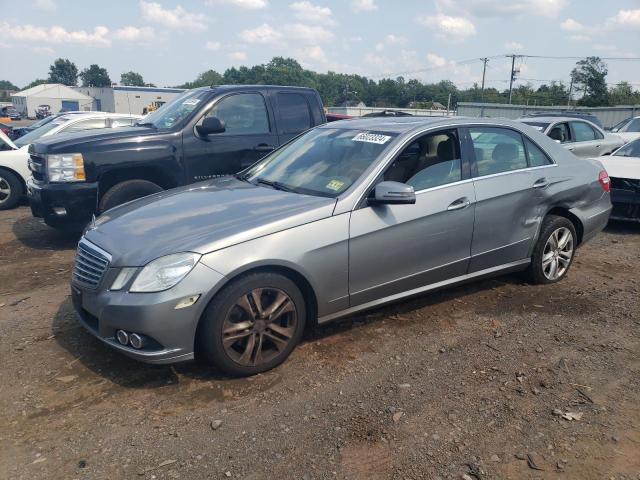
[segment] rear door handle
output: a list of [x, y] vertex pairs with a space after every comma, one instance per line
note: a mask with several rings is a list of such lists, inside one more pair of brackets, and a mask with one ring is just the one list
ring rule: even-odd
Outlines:
[[449, 205], [447, 209], [449, 211], [459, 210], [467, 208], [470, 204], [471, 203], [467, 197], [463, 197], [456, 200]]
[[274, 146], [266, 144], [261, 144], [254, 146], [253, 150], [255, 151], [264, 152], [269, 152], [274, 150], [275, 148]]
[[546, 178], [540, 178], [533, 184], [533, 188], [546, 188], [549, 184], [549, 183]]

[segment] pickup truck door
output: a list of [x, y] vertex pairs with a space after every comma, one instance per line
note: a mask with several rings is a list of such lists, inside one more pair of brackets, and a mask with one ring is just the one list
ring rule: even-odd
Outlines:
[[[278, 138], [276, 133], [272, 116], [269, 111], [263, 95], [259, 92], [235, 92], [219, 99], [200, 119], [194, 128], [187, 128], [183, 135], [183, 152], [187, 184], [211, 178], [235, 173], [251, 165], [276, 147]], [[208, 116], [215, 116], [225, 123], [225, 132], [203, 136], [197, 132], [197, 126]]]
[[275, 104], [279, 143], [282, 144], [286, 143], [299, 134], [313, 126], [311, 109], [308, 101], [303, 94], [292, 92], [275, 92], [272, 96], [272, 100]]

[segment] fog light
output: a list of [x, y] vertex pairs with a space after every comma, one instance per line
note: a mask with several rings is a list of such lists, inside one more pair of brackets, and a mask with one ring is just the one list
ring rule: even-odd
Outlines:
[[118, 342], [122, 345], [127, 345], [129, 342], [129, 335], [123, 330], [118, 330], [116, 333], [116, 338]]
[[63, 207], [53, 207], [53, 209], [54, 213], [58, 216], [66, 216], [67, 214], [67, 212], [65, 208]]
[[195, 295], [184, 298], [179, 301], [174, 308], [175, 309], [180, 309], [189, 307], [195, 304], [199, 298], [200, 297], [199, 293], [198, 295]]
[[140, 349], [144, 346], [144, 342], [143, 338], [139, 335], [135, 333], [132, 333], [129, 337], [129, 342], [132, 347], [136, 349]]

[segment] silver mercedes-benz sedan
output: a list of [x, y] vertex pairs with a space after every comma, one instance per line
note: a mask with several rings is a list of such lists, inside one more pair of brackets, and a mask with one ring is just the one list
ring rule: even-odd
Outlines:
[[369, 308], [468, 280], [515, 271], [526, 271], [532, 283], [553, 283], [565, 277], [578, 247], [605, 227], [611, 210], [608, 175], [598, 161], [579, 159], [538, 131], [518, 122], [481, 119], [403, 117], [347, 120], [316, 127], [273, 152], [242, 173], [156, 194], [112, 209], [97, 219], [80, 239], [72, 281], [72, 296], [82, 324], [94, 335], [122, 353], [150, 363], [170, 363], [199, 357], [231, 375], [251, 375], [281, 364], [300, 340], [305, 326], [325, 322]]

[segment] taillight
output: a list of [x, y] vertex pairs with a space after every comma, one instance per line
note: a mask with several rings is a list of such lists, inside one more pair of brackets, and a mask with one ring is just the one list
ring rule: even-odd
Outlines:
[[606, 170], [602, 170], [599, 172], [598, 181], [605, 192], [609, 192], [610, 190], [610, 179]]

